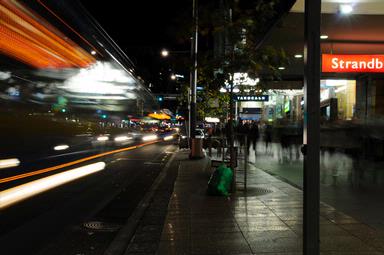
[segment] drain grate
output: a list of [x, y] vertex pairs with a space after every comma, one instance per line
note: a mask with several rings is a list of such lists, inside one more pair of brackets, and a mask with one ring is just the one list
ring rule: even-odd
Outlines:
[[243, 187], [241, 186], [239, 186], [237, 191], [237, 195], [240, 196], [246, 197], [259, 196], [265, 195], [273, 192], [272, 190], [264, 188], [258, 187], [247, 187], [247, 191], [244, 191]]
[[117, 224], [104, 222], [98, 221], [91, 221], [83, 224], [84, 227], [91, 230], [95, 231], [106, 232], [114, 232], [120, 229], [121, 225]]

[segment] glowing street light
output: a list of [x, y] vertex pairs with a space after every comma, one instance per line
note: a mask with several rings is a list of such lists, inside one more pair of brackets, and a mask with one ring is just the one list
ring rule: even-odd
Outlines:
[[176, 76], [173, 74], [169, 77], [173, 80], [176, 80]]
[[339, 7], [341, 14], [349, 14], [353, 12], [353, 6], [349, 4], [341, 4]]
[[163, 57], [167, 57], [169, 55], [169, 51], [165, 49], [164, 48], [161, 52], [161, 54]]

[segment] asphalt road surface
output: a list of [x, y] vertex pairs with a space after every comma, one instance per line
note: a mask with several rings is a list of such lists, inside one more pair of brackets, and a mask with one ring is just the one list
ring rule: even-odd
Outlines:
[[5, 183], [7, 189], [29, 182], [39, 180], [57, 174], [64, 173], [77, 167], [98, 163], [106, 164], [104, 168], [88, 175], [53, 188], [22, 201], [3, 208], [1, 214], [0, 240], [1, 254], [101, 254], [113, 239], [165, 165], [177, 147], [170, 142], [159, 141], [155, 143], [109, 154], [56, 170]]

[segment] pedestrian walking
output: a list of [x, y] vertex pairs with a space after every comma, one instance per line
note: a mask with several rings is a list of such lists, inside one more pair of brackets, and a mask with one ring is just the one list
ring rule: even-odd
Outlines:
[[267, 124], [267, 125], [264, 132], [265, 145], [266, 147], [265, 146], [265, 151], [268, 152], [269, 150], [270, 145], [272, 141], [272, 129], [271, 125]]
[[240, 153], [241, 153], [243, 145], [244, 145], [244, 136], [243, 138], [244, 127], [243, 120], [240, 119], [238, 124], [236, 128], [236, 139], [239, 145]]
[[259, 129], [257, 121], [253, 122], [250, 131], [250, 140], [249, 145], [252, 141], [252, 145], [255, 152], [255, 156], [257, 153], [257, 142], [259, 138]]

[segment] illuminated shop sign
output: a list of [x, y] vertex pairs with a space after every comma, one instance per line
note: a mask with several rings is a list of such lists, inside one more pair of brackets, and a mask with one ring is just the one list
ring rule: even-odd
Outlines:
[[264, 102], [269, 101], [269, 96], [267, 95], [237, 95], [233, 98], [237, 101], [257, 101]]
[[365, 72], [380, 73], [384, 72], [384, 55], [344, 55], [322, 54], [322, 72], [350, 73], [359, 72]]

